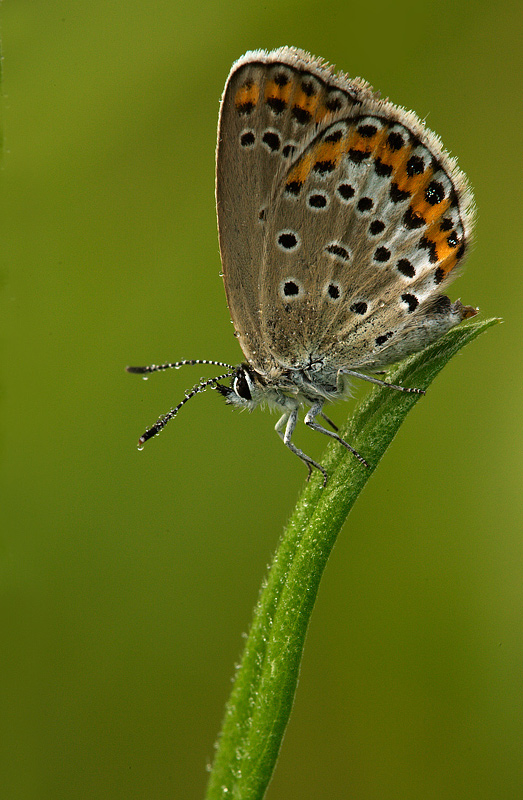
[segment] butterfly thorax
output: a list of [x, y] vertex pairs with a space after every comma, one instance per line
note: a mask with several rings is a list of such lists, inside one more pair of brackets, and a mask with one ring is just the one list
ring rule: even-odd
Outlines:
[[259, 372], [245, 362], [237, 367], [232, 377], [230, 387], [219, 384], [216, 387], [229, 403], [242, 407], [252, 409], [262, 404], [279, 407], [302, 405], [312, 405], [320, 400], [332, 401], [348, 394], [348, 381], [340, 383], [332, 372], [323, 369], [320, 361], [293, 368], [276, 367], [267, 373]]

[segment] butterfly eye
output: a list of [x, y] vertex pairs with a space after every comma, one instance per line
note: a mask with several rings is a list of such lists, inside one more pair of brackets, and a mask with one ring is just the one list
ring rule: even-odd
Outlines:
[[242, 370], [235, 378], [233, 382], [233, 389], [236, 394], [240, 397], [245, 400], [252, 400], [252, 397], [248, 381], [244, 371]]

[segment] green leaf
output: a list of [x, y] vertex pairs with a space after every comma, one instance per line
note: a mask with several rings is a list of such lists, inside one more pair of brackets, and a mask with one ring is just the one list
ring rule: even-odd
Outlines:
[[[330, 444], [322, 463], [330, 474], [327, 486], [323, 489], [321, 473], [315, 474], [302, 493], [282, 539], [261, 592], [226, 711], [205, 800], [262, 800], [273, 772], [294, 699], [306, 631], [324, 569], [337, 536], [353, 504], [395, 435], [406, 415], [421, 396], [375, 386], [356, 409], [341, 434], [372, 466], [366, 469], [347, 450], [337, 443]], [[491, 319], [455, 328], [425, 350], [408, 358], [387, 375], [388, 382], [426, 389], [455, 353], [499, 320]]]

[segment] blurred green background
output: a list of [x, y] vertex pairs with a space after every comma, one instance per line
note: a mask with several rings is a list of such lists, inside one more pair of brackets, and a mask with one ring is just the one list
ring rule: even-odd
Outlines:
[[[523, 797], [523, 575], [521, 315], [522, 15], [520, 2], [360, 3], [348, 1], [226, 2], [5, 1], [2, 14], [5, 150], [1, 177], [3, 408], [1, 639], [2, 728], [0, 797], [13, 800], [202, 798], [224, 705], [262, 578], [306, 473], [273, 432], [275, 416], [233, 413], [213, 391], [196, 398], [160, 437], [138, 453], [136, 438], [208, 370], [198, 367], [141, 380], [124, 372], [125, 365], [198, 357], [238, 362], [242, 357], [232, 332], [221, 282], [214, 207], [214, 150], [219, 99], [231, 63], [247, 49], [294, 44], [322, 56], [426, 118], [471, 178], [479, 210], [476, 247], [451, 295], [505, 320], [456, 357], [414, 409], [347, 522], [326, 571], [308, 637], [296, 702], [268, 800], [354, 798], [371, 800]], [[295, 441], [320, 459], [325, 441], [301, 425]], [[328, 411], [340, 422], [350, 413], [350, 402]]]

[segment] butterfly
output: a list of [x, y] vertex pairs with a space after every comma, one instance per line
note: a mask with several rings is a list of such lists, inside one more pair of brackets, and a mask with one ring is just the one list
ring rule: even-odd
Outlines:
[[[336, 427], [323, 412], [326, 403], [349, 397], [352, 380], [361, 379], [399, 391], [425, 393], [422, 389], [391, 385], [376, 377], [383, 369], [430, 344], [477, 310], [443, 294], [469, 248], [474, 220], [473, 196], [465, 177], [436, 137], [413, 113], [378, 97], [364, 80], [349, 78], [324, 62], [296, 48], [282, 47], [274, 51], [250, 51], [233, 64], [221, 101], [217, 142], [216, 196], [220, 250], [227, 303], [245, 361], [237, 367], [218, 361], [194, 360], [126, 369], [141, 374], [189, 364], [210, 364], [228, 367], [224, 374], [201, 382], [141, 437], [140, 445], [159, 432], [190, 398], [212, 385], [233, 406], [251, 409], [265, 403], [281, 412], [275, 429], [287, 447], [306, 464], [310, 476], [314, 468], [322, 473], [324, 486], [328, 478], [325, 468], [297, 447], [292, 440], [300, 409], [305, 408], [305, 425], [338, 441], [366, 467], [366, 459], [338, 435]], [[219, 383], [230, 376], [230, 384]], [[318, 422], [320, 417], [332, 430]]]

